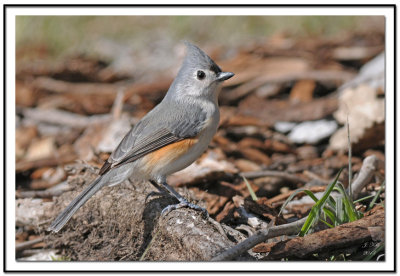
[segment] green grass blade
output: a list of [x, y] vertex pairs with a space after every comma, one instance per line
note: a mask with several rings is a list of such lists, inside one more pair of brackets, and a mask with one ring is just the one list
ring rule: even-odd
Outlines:
[[320, 219], [321, 223], [322, 222], [330, 228], [334, 228], [335, 226], [328, 223], [327, 221]]
[[335, 186], [342, 171], [342, 169], [340, 169], [334, 181], [328, 185], [328, 186], [320, 200], [313, 206], [301, 230], [299, 234], [299, 236], [303, 236], [309, 232], [312, 226], [314, 226], [317, 221], [318, 221], [319, 217], [320, 214], [330, 194]]
[[382, 182], [384, 183], [382, 183], [380, 188], [378, 192], [374, 197], [370, 204], [369, 205], [367, 209], [368, 210], [372, 209], [376, 202], [379, 197], [379, 196], [383, 191], [383, 190], [385, 187], [385, 181]]
[[346, 120], [347, 128], [348, 146], [348, 168], [349, 172], [348, 173], [348, 177], [349, 195], [351, 199], [353, 198], [351, 185], [352, 179], [352, 164], [351, 160], [352, 156], [352, 151], [350, 135], [350, 130], [349, 125], [348, 114], [347, 116], [347, 122]]
[[251, 197], [254, 200], [252, 201], [257, 201], [258, 199], [255, 193], [251, 187], [249, 183], [245, 177], [243, 176], [242, 176], [250, 193]]
[[347, 216], [349, 217], [349, 221], [355, 221], [361, 218], [359, 214], [359, 212], [357, 212], [352, 201], [348, 195], [344, 187], [341, 183], [337, 183], [337, 189], [340, 193], [342, 196], [343, 203], [344, 205], [344, 209]]
[[330, 195], [329, 196], [327, 201], [327, 205], [330, 206], [334, 211], [336, 208], [336, 202], [334, 198]]
[[368, 195], [370, 196], [366, 196], [362, 198], [358, 199], [352, 202], [355, 203], [356, 203], [364, 201], [371, 198], [375, 197], [377, 195]]
[[288, 198], [282, 206], [278, 215], [278, 217], [280, 216], [282, 212], [286, 207], [289, 202], [292, 201], [293, 198], [300, 193], [305, 193], [309, 196], [316, 202], [318, 201], [318, 197], [317, 199], [314, 194], [310, 191], [303, 188], [302, 188], [295, 190]]
[[336, 213], [337, 221], [335, 222], [335, 226], [342, 224], [345, 220], [345, 214], [343, 208], [343, 203], [342, 198], [340, 195], [337, 199], [336, 204]]
[[[332, 222], [336, 220], [334, 211], [330, 209], [328, 208], [330, 207], [323, 207], [323, 210], [324, 212], [329, 218]], [[305, 193], [313, 199], [316, 203], [318, 202], [318, 198], [309, 190], [304, 190]]]
[[[309, 196], [311, 198], [316, 202], [318, 202], [318, 198], [309, 190], [308, 190], [301, 188], [299, 189], [298, 189], [292, 193], [282, 206], [280, 211], [278, 215], [278, 217], [280, 216], [282, 212], [290, 201], [297, 195], [302, 192]], [[324, 207], [323, 209], [326, 214], [331, 220], [332, 221], [336, 221], [334, 212]]]
[[332, 222], [338, 221], [337, 220], [336, 216], [335, 211], [328, 207], [323, 207], [323, 210], [324, 212], [328, 217], [331, 221]]
[[342, 171], [342, 169], [340, 169], [334, 181], [328, 185], [328, 186], [322, 197], [317, 204], [324, 204], [327, 200], [330, 195], [330, 194], [338, 181], [338, 179]]
[[320, 210], [319, 211], [318, 206], [317, 204], [313, 206], [299, 234], [301, 237], [308, 233], [313, 225], [314, 225], [319, 218]]
[[316, 202], [318, 202], [318, 198], [309, 190], [304, 190], [304, 194], [305, 193], [309, 196]]

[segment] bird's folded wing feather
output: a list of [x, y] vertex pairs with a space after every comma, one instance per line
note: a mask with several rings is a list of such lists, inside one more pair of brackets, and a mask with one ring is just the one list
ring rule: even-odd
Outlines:
[[202, 130], [202, 124], [204, 120], [204, 116], [191, 117], [179, 120], [174, 120], [162, 123], [162, 119], [155, 125], [150, 123], [145, 119], [139, 122], [134, 128], [130, 130], [110, 156], [108, 160], [104, 164], [100, 170], [99, 175], [104, 174], [114, 167], [134, 161], [142, 157], [167, 145], [183, 140], [183, 139], [195, 137]]

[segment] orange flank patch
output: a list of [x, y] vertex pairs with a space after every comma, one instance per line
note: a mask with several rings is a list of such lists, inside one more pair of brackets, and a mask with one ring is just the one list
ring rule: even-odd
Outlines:
[[146, 161], [147, 161], [149, 165], [151, 165], [155, 166], [155, 165], [160, 163], [165, 164], [175, 160], [182, 156], [184, 154], [193, 146], [198, 142], [198, 138], [193, 138], [191, 139], [185, 139], [181, 141], [170, 144], [160, 149], [148, 154], [146, 157]]

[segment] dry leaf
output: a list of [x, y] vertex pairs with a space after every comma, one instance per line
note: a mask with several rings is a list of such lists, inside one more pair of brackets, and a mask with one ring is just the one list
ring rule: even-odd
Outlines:
[[35, 141], [31, 143], [31, 144], [28, 149], [26, 156], [26, 160], [31, 160], [29, 161], [41, 159], [52, 156], [56, 151], [55, 140], [54, 142], [54, 137], [46, 137]]
[[[384, 99], [377, 98], [376, 94], [376, 90], [366, 85], [361, 85], [354, 89], [348, 88], [343, 91], [339, 98], [339, 110], [333, 114], [335, 118], [340, 124], [345, 124], [348, 116], [350, 132], [350, 136], [352, 144], [356, 144], [367, 135], [377, 144], [383, 136], [378, 133], [380, 132], [372, 131], [373, 135], [368, 134], [374, 127], [384, 123], [385, 116]], [[348, 139], [346, 127], [342, 127], [330, 138], [330, 147], [334, 150], [346, 150], [348, 146]]]

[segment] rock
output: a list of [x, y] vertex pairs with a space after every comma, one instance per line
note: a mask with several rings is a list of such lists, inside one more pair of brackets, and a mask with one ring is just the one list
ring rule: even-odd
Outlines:
[[286, 133], [292, 130], [296, 125], [296, 123], [292, 122], [281, 122], [279, 121], [274, 124], [274, 126], [275, 130], [282, 133]]
[[320, 141], [330, 136], [337, 128], [337, 123], [334, 121], [330, 121], [323, 119], [325, 120], [312, 121], [304, 122], [299, 124], [293, 128], [289, 135], [289, 139], [293, 142], [298, 143], [303, 143], [316, 144]]

